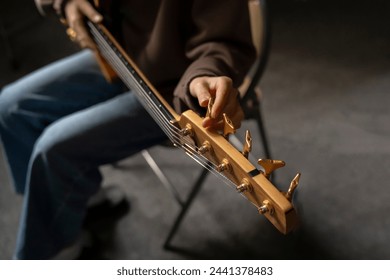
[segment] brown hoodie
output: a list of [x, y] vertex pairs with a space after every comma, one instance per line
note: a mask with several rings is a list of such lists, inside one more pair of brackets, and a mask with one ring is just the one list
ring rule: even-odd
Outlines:
[[[248, 6], [248, 0], [110, 0], [110, 9], [103, 5], [103, 15], [113, 20], [117, 36], [124, 48], [167, 101], [174, 104], [175, 109], [179, 112], [189, 108], [199, 112], [200, 108], [196, 99], [189, 94], [189, 82], [197, 76], [227, 76], [232, 79], [235, 87], [239, 86], [255, 59], [255, 49], [252, 42]], [[56, 7], [60, 6], [62, 0], [55, 0]]]

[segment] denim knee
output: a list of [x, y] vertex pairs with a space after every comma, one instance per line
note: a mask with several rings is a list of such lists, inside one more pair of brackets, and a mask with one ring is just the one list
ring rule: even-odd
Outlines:
[[31, 175], [30, 188], [34, 188], [34, 184], [38, 182], [42, 187], [42, 182], [40, 182], [43, 178], [38, 174], [45, 174], [46, 188], [52, 189], [56, 194], [64, 192], [72, 193], [75, 199], [82, 201], [81, 206], [91, 196], [97, 191], [100, 186], [102, 180], [102, 176], [97, 166], [89, 164], [87, 159], [80, 157], [79, 151], [77, 145], [75, 147], [74, 139], [67, 134], [60, 125], [55, 124], [48, 127], [37, 140], [31, 158]]
[[1, 90], [0, 95], [0, 124], [1, 128], [5, 129], [7, 128], [9, 129], [13, 127], [9, 124], [15, 114], [12, 114], [17, 110], [19, 101], [16, 97], [16, 92], [14, 91], [12, 86], [6, 86]]
[[65, 153], [60, 150], [64, 150], [67, 145], [65, 140], [61, 137], [62, 135], [58, 133], [58, 129], [55, 128], [56, 124], [54, 123], [46, 128], [36, 141], [34, 147], [32, 155], [32, 159], [38, 156], [42, 156], [49, 160], [53, 155], [58, 155]]

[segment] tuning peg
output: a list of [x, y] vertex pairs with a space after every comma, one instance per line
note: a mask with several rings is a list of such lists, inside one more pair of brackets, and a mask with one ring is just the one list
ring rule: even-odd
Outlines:
[[244, 157], [248, 158], [250, 152], [252, 148], [252, 139], [251, 134], [249, 130], [246, 130], [245, 138], [245, 142], [242, 153], [244, 156]]
[[292, 199], [293, 194], [299, 183], [299, 181], [301, 174], [299, 173], [298, 172], [291, 182], [288, 190], [286, 194], [285, 192], [285, 196], [290, 202]]
[[280, 160], [263, 159], [259, 159], [258, 162], [258, 164], [264, 168], [264, 175], [268, 178], [271, 173], [275, 170], [277, 169], [285, 166], [285, 162]]
[[234, 134], [236, 130], [233, 124], [233, 123], [228, 116], [224, 113], [223, 114], [223, 123], [224, 121], [223, 135], [225, 138], [228, 137], [229, 134]]

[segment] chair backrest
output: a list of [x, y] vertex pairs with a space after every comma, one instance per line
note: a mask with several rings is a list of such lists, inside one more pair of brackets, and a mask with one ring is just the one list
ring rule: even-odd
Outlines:
[[262, 12], [262, 7], [260, 1], [261, 0], [249, 0], [248, 3], [251, 24], [252, 38], [258, 55], [260, 54], [261, 48], [263, 41], [263, 34], [264, 34], [263, 30], [264, 26]]
[[269, 51], [270, 32], [269, 29], [268, 15], [266, 3], [266, 0], [248, 0], [248, 4], [250, 15], [252, 36], [253, 42], [257, 52], [257, 58], [250, 73], [240, 88], [242, 104], [245, 105], [249, 100], [258, 99], [258, 96], [256, 96], [256, 88], [262, 76], [267, 62]]

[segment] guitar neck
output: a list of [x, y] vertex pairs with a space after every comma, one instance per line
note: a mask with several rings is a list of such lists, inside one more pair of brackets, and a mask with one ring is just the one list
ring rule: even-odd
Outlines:
[[154, 87], [151, 83], [133, 61], [126, 53], [107, 29], [102, 25], [88, 21], [87, 24], [90, 30], [90, 32], [99, 50], [99, 52], [115, 71], [116, 73], [125, 84], [129, 88], [137, 95], [138, 99], [154, 119], [167, 134], [170, 138], [170, 126], [178, 120], [179, 116]]

